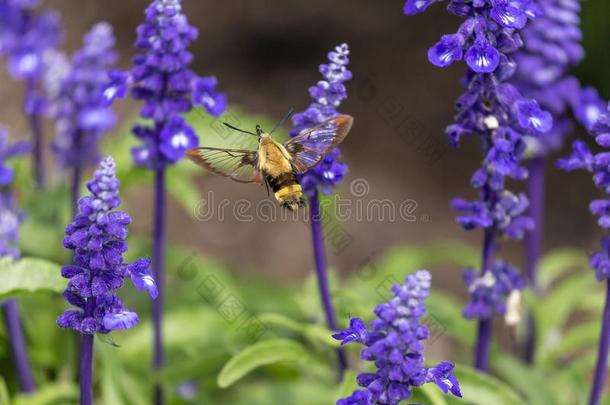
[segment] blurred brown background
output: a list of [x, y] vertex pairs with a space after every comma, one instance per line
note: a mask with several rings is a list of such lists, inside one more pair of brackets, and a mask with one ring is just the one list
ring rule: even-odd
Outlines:
[[[408, 18], [402, 15], [403, 0], [374, 0], [298, 1], [294, 0], [244, 1], [184, 0], [184, 6], [191, 23], [200, 29], [200, 36], [192, 48], [195, 58], [192, 69], [203, 75], [216, 75], [231, 104], [249, 112], [279, 119], [291, 105], [299, 112], [311, 102], [306, 89], [321, 78], [317, 70], [331, 48], [343, 42], [350, 44], [353, 80], [348, 83], [349, 97], [340, 110], [355, 117], [355, 126], [341, 149], [351, 170], [340, 192], [348, 198], [350, 193], [350, 181], [365, 179], [370, 189], [361, 201], [389, 199], [397, 204], [405, 200], [416, 200], [415, 221], [350, 221], [340, 224], [352, 241], [338, 254], [329, 251], [329, 263], [342, 272], [349, 272], [389, 247], [398, 244], [423, 244], [438, 240], [460, 239], [478, 247], [481, 232], [464, 232], [454, 223], [449, 201], [453, 196], [476, 197], [468, 181], [480, 160], [476, 139], [467, 139], [459, 150], [453, 150], [446, 144], [443, 129], [453, 119], [453, 102], [462, 90], [458, 82], [463, 70], [463, 64], [442, 70], [428, 64], [426, 51], [441, 35], [456, 30], [459, 20], [447, 14], [442, 5], [433, 6], [423, 15]], [[194, 250], [226, 260], [241, 272], [259, 272], [285, 280], [299, 278], [314, 268], [309, 243], [310, 231], [301, 221], [241, 222], [229, 217], [201, 222], [172, 202], [168, 218], [170, 240], [182, 242]], [[596, 247], [599, 231], [588, 209], [588, 202], [598, 194], [586, 173], [563, 174], [549, 165], [545, 250], [567, 245], [591, 250]], [[142, 20], [148, 1], [90, 0], [49, 0], [45, 4], [62, 12], [66, 32], [66, 49], [71, 52], [79, 46], [82, 35], [97, 21], [107, 20], [114, 26], [121, 54], [120, 67], [128, 67], [132, 53], [136, 27]], [[585, 42], [588, 57], [577, 73], [585, 83], [597, 85], [608, 99], [610, 78], [602, 72], [610, 61], [607, 51], [608, 25], [603, 16], [608, 14], [608, 5], [597, 0], [584, 3]], [[13, 137], [25, 133], [25, 121], [19, 114], [21, 85], [11, 82], [3, 69], [0, 73], [0, 121], [9, 127]], [[264, 189], [237, 184], [219, 177], [203, 176], [198, 182], [202, 195], [212, 190], [215, 200], [247, 198], [254, 202], [266, 198]], [[148, 232], [151, 224], [151, 194], [149, 189], [141, 189], [126, 196], [136, 231]], [[521, 263], [520, 243], [507, 242], [504, 250], [517, 264]], [[127, 100], [117, 106], [124, 118], [137, 110], [137, 105]], [[457, 281], [460, 273], [455, 270], [444, 282], [447, 286]], [[215, 133], [199, 133], [202, 145]], [[47, 141], [53, 136], [49, 127]]]

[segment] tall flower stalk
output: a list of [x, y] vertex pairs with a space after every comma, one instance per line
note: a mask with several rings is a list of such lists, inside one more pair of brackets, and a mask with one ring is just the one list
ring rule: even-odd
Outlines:
[[[515, 55], [517, 70], [512, 82], [525, 96], [535, 98], [543, 108], [551, 112], [554, 120], [551, 130], [544, 134], [526, 139], [527, 146], [526, 155], [530, 160], [528, 167], [530, 174], [527, 187], [530, 204], [529, 214], [534, 220], [537, 226], [525, 237], [525, 269], [529, 284], [535, 293], [540, 293], [537, 277], [538, 264], [542, 253], [545, 192], [545, 166], [550, 154], [562, 147], [565, 139], [573, 130], [573, 117], [586, 128], [591, 128], [604, 109], [604, 104], [595, 90], [590, 88], [582, 89], [578, 79], [568, 73], [570, 69], [580, 63], [584, 56], [584, 51], [580, 43], [582, 36], [579, 17], [580, 0], [539, 0], [537, 3], [540, 8], [539, 16], [522, 30], [524, 46]], [[526, 333], [524, 356], [528, 363], [533, 363], [535, 342], [534, 320], [530, 319]]]
[[[300, 177], [300, 182], [309, 201], [309, 215], [316, 272], [321, 300], [328, 328], [333, 331], [338, 331], [338, 325], [330, 291], [328, 280], [327, 261], [323, 235], [322, 213], [320, 207], [319, 193], [330, 194], [337, 185], [341, 183], [347, 170], [347, 165], [339, 162], [340, 154], [339, 149], [333, 149], [321, 163]], [[338, 46], [328, 54], [328, 63], [320, 65], [319, 70], [323, 77], [316, 85], [310, 87], [309, 92], [313, 101], [305, 111], [296, 114], [292, 117], [293, 127], [289, 135], [296, 136], [302, 131], [313, 127], [334, 116], [339, 115], [338, 108], [343, 100], [347, 99], [347, 92], [344, 82], [350, 80], [352, 75], [347, 66], [349, 62], [349, 49], [347, 43]], [[347, 365], [345, 354], [342, 349], [337, 350], [339, 373], [342, 374]]]
[[73, 263], [63, 267], [61, 271], [62, 276], [70, 280], [63, 295], [67, 302], [78, 308], [65, 310], [57, 319], [57, 323], [60, 327], [73, 329], [82, 335], [80, 361], [80, 405], [91, 405], [93, 396], [92, 374], [93, 368], [93, 339], [95, 334], [107, 334], [114, 330], [128, 329], [136, 325], [139, 320], [137, 313], [125, 309], [115, 291], [122, 287], [125, 278], [130, 278], [138, 290], [147, 290], [153, 299], [157, 297], [157, 290], [155, 282], [150, 272], [150, 260], [142, 258], [130, 264], [123, 262], [123, 255], [128, 249], [126, 239], [131, 219], [127, 213], [116, 210], [121, 204], [119, 197], [119, 182], [116, 176], [116, 164], [110, 156], [101, 162], [93, 178], [87, 185], [90, 194], [79, 200], [79, 211], [70, 224], [66, 228], [63, 244], [65, 248], [74, 251]]
[[[449, 12], [465, 20], [456, 33], [445, 35], [428, 51], [428, 59], [434, 66], [445, 67], [464, 58], [469, 69], [462, 82], [468, 90], [456, 101], [458, 113], [453, 124], [446, 129], [451, 145], [458, 146], [461, 137], [476, 135], [480, 139], [483, 158], [481, 167], [471, 176], [471, 184], [479, 193], [479, 200], [469, 201], [460, 198], [454, 199], [452, 205], [460, 214], [456, 221], [466, 230], [480, 228], [485, 230], [480, 271], [467, 270], [464, 275], [471, 297], [463, 312], [466, 319], [478, 319], [478, 331], [474, 357], [474, 366], [483, 371], [488, 371], [493, 317], [494, 313], [506, 313], [506, 298], [523, 287], [517, 271], [505, 262], [497, 260], [501, 237], [520, 239], [534, 227], [534, 220], [524, 215], [529, 205], [526, 195], [513, 193], [506, 188], [506, 179], [525, 180], [528, 171], [520, 165], [525, 149], [525, 137], [548, 132], [553, 124], [551, 114], [541, 109], [536, 101], [522, 96], [509, 81], [516, 69], [513, 55], [522, 45], [520, 33], [528, 21], [540, 14], [537, 5], [529, 0], [508, 1], [502, 0], [483, 0], [471, 2], [451, 0], [447, 8]], [[407, 0], [404, 9], [405, 15], [413, 15], [424, 11], [434, 0]]]
[[[20, 253], [18, 246], [20, 225], [24, 218], [24, 213], [16, 206], [13, 194], [10, 189], [14, 179], [14, 170], [6, 165], [5, 160], [10, 158], [24, 155], [30, 152], [30, 143], [23, 141], [9, 144], [7, 131], [0, 130], [0, 258], [9, 258], [15, 260], [19, 259]], [[35, 391], [35, 385], [28, 357], [26, 344], [21, 322], [17, 299], [11, 298], [0, 303], [4, 317], [4, 321], [12, 358], [21, 390], [28, 393]]]
[[349, 397], [338, 400], [336, 405], [371, 405], [380, 404], [395, 405], [411, 397], [413, 388], [433, 381], [445, 394], [449, 392], [456, 397], [461, 397], [460, 386], [453, 372], [454, 364], [447, 362], [442, 362], [433, 367], [424, 367], [424, 342], [429, 336], [428, 327], [420, 321], [426, 313], [425, 300], [428, 296], [431, 285], [431, 274], [426, 270], [420, 270], [411, 275], [407, 275], [404, 284], [392, 286], [393, 297], [386, 303], [378, 305], [374, 311], [376, 318], [371, 323], [370, 330], [360, 318], [352, 318], [348, 329], [334, 335], [335, 339], [342, 341], [342, 345], [354, 342], [366, 346], [361, 352], [361, 358], [366, 361], [374, 362], [377, 371], [360, 373], [357, 378], [357, 382], [363, 389], [354, 391]]
[[44, 75], [49, 68], [48, 63], [52, 58], [47, 57], [62, 40], [59, 17], [56, 13], [46, 11], [40, 12], [36, 9], [41, 0], [0, 0], [0, 56], [6, 57], [9, 74], [16, 80], [22, 81], [25, 86], [25, 96], [23, 104], [23, 110], [29, 122], [33, 146], [32, 151], [33, 172], [36, 183], [40, 188], [45, 184], [44, 160], [44, 139], [42, 131], [42, 119], [48, 107], [48, 101], [44, 92], [43, 83]]
[[[162, 319], [165, 280], [164, 271], [166, 199], [165, 180], [166, 168], [180, 160], [186, 150], [198, 146], [198, 139], [194, 131], [185, 121], [181, 115], [198, 106], [205, 108], [210, 115], [219, 116], [226, 108], [227, 101], [224, 95], [215, 91], [217, 80], [213, 77], [200, 77], [188, 68], [193, 58], [187, 47], [198, 37], [198, 30], [189, 24], [183, 11], [180, 0], [154, 0], [146, 10], [146, 21], [137, 28], [137, 39], [135, 45], [139, 52], [133, 59], [133, 68], [128, 72], [111, 71], [112, 82], [106, 89], [104, 93], [108, 101], [124, 96], [130, 87], [133, 99], [145, 102], [139, 113], [148, 122], [134, 126], [133, 133], [143, 143], [131, 151], [136, 164], [149, 168], [155, 175], [154, 195], [153, 256], [153, 272], [159, 288], [159, 297], [153, 304], [154, 348], [153, 368], [158, 371], [164, 364], [162, 329]], [[164, 403], [161, 386], [155, 388], [155, 404]]]
[[[591, 132], [595, 139], [595, 143], [604, 150], [594, 155], [584, 142], [579, 140], [573, 143], [571, 156], [557, 161], [557, 166], [567, 171], [578, 169], [585, 169], [593, 174], [593, 181], [597, 188], [605, 194], [605, 198], [592, 201], [589, 206], [592, 214], [598, 217], [598, 225], [607, 232], [610, 228], [610, 103], [606, 112], [600, 116], [598, 120], [591, 128]], [[602, 326], [600, 335], [597, 362], [588, 405], [599, 405], [607, 379], [608, 358], [610, 347], [610, 234], [607, 233], [601, 240], [601, 249], [590, 257], [590, 265], [595, 271], [597, 281], [606, 283], [606, 298], [602, 316]]]
[[108, 23], [103, 22], [95, 25], [84, 38], [83, 48], [75, 53], [67, 72], [61, 80], [55, 105], [56, 134], [53, 149], [61, 166], [72, 170], [71, 199], [73, 215], [76, 215], [83, 168], [99, 163], [100, 156], [98, 148], [101, 137], [115, 125], [116, 117], [108, 107], [102, 92], [108, 81], [108, 71], [117, 60], [117, 54], [114, 50], [115, 39], [111, 27]]

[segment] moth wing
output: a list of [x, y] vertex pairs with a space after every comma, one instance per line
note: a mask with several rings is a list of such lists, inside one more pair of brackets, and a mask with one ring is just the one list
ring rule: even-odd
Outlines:
[[348, 115], [339, 115], [328, 119], [315, 127], [305, 130], [295, 137], [287, 141], [284, 146], [292, 157], [297, 173], [303, 173], [320, 163], [328, 153], [337, 147], [347, 135], [353, 124], [353, 118]]
[[257, 163], [258, 159], [257, 152], [249, 150], [226, 149], [207, 147], [192, 148], [186, 152], [187, 157], [195, 163], [213, 173], [225, 176], [242, 183], [256, 183], [260, 184], [262, 180], [261, 174], [257, 167]]

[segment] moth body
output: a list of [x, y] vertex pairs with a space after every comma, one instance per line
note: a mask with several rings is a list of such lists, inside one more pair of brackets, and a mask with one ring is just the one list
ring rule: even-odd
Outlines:
[[303, 205], [303, 199], [302, 188], [298, 182], [292, 162], [292, 158], [283, 145], [273, 140], [269, 134], [263, 133], [261, 137], [258, 150], [258, 168], [264, 176], [267, 183], [271, 188], [275, 197], [281, 205], [291, 210], [296, 210], [298, 207]]
[[303, 191], [296, 175], [303, 174], [323, 161], [324, 157], [332, 150], [338, 146], [348, 133], [353, 123], [353, 118], [347, 115], [339, 115], [327, 119], [320, 124], [304, 130], [284, 143], [278, 143], [272, 137], [273, 130], [269, 133], [263, 131], [260, 125], [256, 125], [256, 132], [251, 132], [235, 127], [228, 123], [224, 123], [228, 127], [236, 131], [258, 137], [259, 143], [257, 149], [232, 149], [212, 147], [202, 147], [194, 148], [186, 152], [187, 156], [194, 162], [211, 172], [228, 177], [235, 181], [243, 183], [264, 184], [273, 191], [275, 197], [281, 205], [293, 211], [304, 204]]

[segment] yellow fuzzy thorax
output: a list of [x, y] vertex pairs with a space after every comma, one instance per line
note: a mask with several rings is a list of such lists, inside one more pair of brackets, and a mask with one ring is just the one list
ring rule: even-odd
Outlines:
[[292, 172], [291, 157], [290, 155], [283, 145], [273, 140], [269, 134], [262, 134], [258, 150], [258, 165], [260, 170], [267, 173], [272, 177], [276, 177], [283, 173]]

